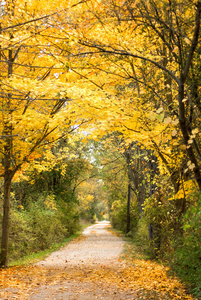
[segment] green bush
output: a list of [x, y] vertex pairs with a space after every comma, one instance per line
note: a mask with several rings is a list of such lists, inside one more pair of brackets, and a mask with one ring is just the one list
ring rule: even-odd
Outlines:
[[57, 211], [43, 210], [37, 207], [33, 207], [30, 211], [23, 211], [11, 210], [11, 218], [9, 242], [9, 255], [10, 259], [17, 259], [22, 257], [32, 252], [36, 251], [43, 250], [50, 247], [54, 243], [62, 241], [66, 236], [70, 235], [60, 219]]
[[32, 233], [33, 233], [32, 230], [28, 215], [24, 212], [21, 212], [12, 210], [11, 213], [10, 219], [11, 219], [10, 229], [9, 248], [9, 254], [11, 259], [15, 259], [26, 255], [30, 252], [32, 251], [32, 247], [35, 242], [35, 238]]
[[59, 218], [64, 227], [67, 231], [69, 236], [75, 233], [80, 229], [79, 220], [79, 213], [78, 209], [75, 204], [76, 203], [67, 203], [63, 200], [60, 199], [58, 202], [58, 210]]
[[58, 214], [57, 211], [47, 210], [43, 210], [38, 207], [34, 207], [29, 211], [30, 223], [32, 230], [32, 234], [34, 238], [35, 241], [33, 247], [32, 245], [32, 250], [34, 251], [43, 250], [50, 247], [52, 243], [58, 242], [62, 241], [63, 238], [68, 235], [68, 232], [64, 225], [60, 219]]
[[182, 280], [188, 283], [191, 287], [193, 292], [197, 297], [201, 297], [201, 199], [199, 199], [197, 204], [188, 209], [183, 219], [183, 238], [181, 238], [180, 243], [177, 244], [172, 263], [172, 268]]
[[148, 225], [147, 218], [143, 215], [141, 215], [141, 217], [138, 223], [137, 229], [134, 236], [135, 236], [136, 240], [138, 240], [139, 241], [141, 245], [148, 246], [149, 242], [148, 229]]
[[[127, 227], [127, 201], [125, 200], [117, 200], [112, 203], [111, 219], [111, 223], [113, 227], [125, 233], [126, 233]], [[129, 235], [133, 235], [136, 230], [137, 230], [137, 226], [139, 218], [137, 206], [135, 201], [132, 201], [130, 211], [130, 231]]]
[[117, 200], [113, 202], [112, 206], [111, 219], [111, 223], [113, 227], [124, 232], [126, 232], [126, 228], [127, 212], [126, 201]]
[[176, 222], [177, 215], [176, 210], [174, 205], [174, 201], [169, 201], [164, 194], [156, 193], [153, 196], [146, 199], [143, 205], [144, 211], [144, 218], [146, 219], [147, 227], [147, 231], [149, 234], [149, 251], [151, 258], [157, 258], [162, 260], [166, 257], [172, 254], [173, 249], [172, 242], [177, 235], [175, 229], [175, 225], [179, 222]]

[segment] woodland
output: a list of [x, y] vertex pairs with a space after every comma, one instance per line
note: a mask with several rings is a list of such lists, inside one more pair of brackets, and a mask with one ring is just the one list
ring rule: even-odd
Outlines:
[[9, 262], [32, 253], [51, 247], [52, 243], [59, 242], [77, 232], [81, 223], [92, 223], [98, 220], [109, 219], [113, 227], [121, 231], [151, 258], [168, 264], [181, 280], [185, 282], [195, 296], [201, 297], [201, 109], [201, 0], [71, 0], [67, 1], [59, 0], [1, 0], [0, 5], [0, 191], [0, 221], [2, 225], [0, 267], [9, 267]]

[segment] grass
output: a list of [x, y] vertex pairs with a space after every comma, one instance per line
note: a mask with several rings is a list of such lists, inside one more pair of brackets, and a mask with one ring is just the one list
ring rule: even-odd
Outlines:
[[[143, 249], [142, 245], [139, 244], [139, 242], [131, 238], [127, 237], [126, 238], [126, 239], [128, 243], [125, 244], [124, 249], [122, 256], [122, 258], [125, 258], [131, 260], [131, 261], [135, 259], [139, 259], [150, 260], [151, 258], [151, 256]], [[126, 258], [125, 256], [126, 254]]]
[[125, 238], [126, 239], [125, 235], [122, 231], [115, 229], [112, 227], [111, 228], [111, 224], [110, 227], [107, 228], [107, 230], [111, 232], [111, 233], [124, 239]]
[[151, 255], [150, 254], [147, 250], [147, 245], [149, 242], [146, 238], [140, 239], [139, 239], [137, 235], [133, 237], [127, 236], [121, 231], [111, 227], [107, 229], [111, 232], [111, 233], [120, 237], [124, 240], [128, 242], [126, 244], [125, 242], [124, 249], [122, 254], [122, 258], [129, 259], [129, 260], [140, 259], [146, 259], [144, 260], [152, 259]]

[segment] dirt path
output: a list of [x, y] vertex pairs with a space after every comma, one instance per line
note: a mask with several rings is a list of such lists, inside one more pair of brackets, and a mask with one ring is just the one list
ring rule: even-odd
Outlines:
[[118, 263], [118, 258], [123, 248], [123, 241], [119, 238], [113, 235], [105, 229], [109, 226], [109, 222], [103, 221], [89, 227], [85, 229], [83, 233], [83, 237], [80, 241], [72, 242], [62, 249], [58, 251], [51, 254], [47, 259], [43, 261], [38, 264], [39, 266], [52, 267], [82, 267], [82, 268], [91, 266], [96, 265], [104, 265], [114, 264]]
[[115, 300], [126, 299], [162, 299], [166, 300], [175, 299], [194, 299], [186, 294], [184, 289], [177, 279], [167, 277], [167, 268], [149, 261], [139, 260], [135, 259], [131, 265], [120, 258], [124, 243], [122, 239], [112, 234], [107, 230], [108, 222], [101, 222], [86, 229], [81, 237], [76, 239], [58, 251], [53, 253], [43, 261], [31, 266], [25, 267], [17, 267], [6, 270], [2, 270], [0, 277], [0, 299], [8, 300], [13, 299], [32, 300], [59, 299], [68, 300], [77, 299], [84, 300], [88, 299], [92, 300], [97, 299]]
[[[110, 223], [102, 221], [85, 229], [81, 238], [72, 242], [62, 249], [53, 253], [45, 260], [37, 264], [39, 266], [51, 269], [55, 269], [59, 274], [59, 279], [57, 283], [51, 286], [47, 285], [42, 286], [36, 290], [32, 291], [32, 295], [30, 295], [29, 299], [37, 300], [42, 299], [113, 299], [134, 299], [134, 293], [124, 293], [114, 286], [105, 284], [100, 278], [98, 282], [93, 282], [85, 281], [86, 278], [91, 276], [94, 272], [94, 278], [98, 270], [99, 273], [110, 272], [110, 268], [112, 267], [113, 271], [118, 272], [118, 268], [120, 264], [119, 256], [122, 251], [124, 243], [122, 239], [112, 234], [106, 229]], [[63, 267], [63, 279], [60, 272]], [[66, 275], [70, 275], [67, 281], [65, 281]]]

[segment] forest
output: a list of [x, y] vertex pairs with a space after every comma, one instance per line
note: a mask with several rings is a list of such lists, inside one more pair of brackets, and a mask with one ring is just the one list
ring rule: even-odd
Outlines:
[[187, 286], [196, 297], [201, 297], [201, 102], [201, 0], [91, 0], [82, 1], [44, 0], [1, 0], [0, 5], [0, 199], [1, 246], [0, 255], [0, 267], [8, 267], [9, 263], [32, 253], [49, 248], [55, 243], [60, 242], [76, 233], [83, 224], [91, 224], [101, 220], [109, 220], [114, 228], [122, 232], [150, 258], [168, 265]]

